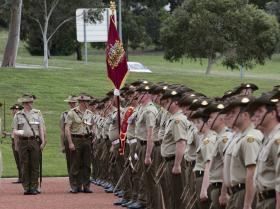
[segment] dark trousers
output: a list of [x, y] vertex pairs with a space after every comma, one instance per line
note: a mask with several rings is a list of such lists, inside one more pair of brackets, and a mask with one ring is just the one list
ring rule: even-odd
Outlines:
[[12, 149], [13, 153], [17, 168], [18, 172], [18, 178], [21, 182], [22, 177], [21, 176], [21, 172], [20, 163], [19, 152], [15, 150], [15, 142], [13, 138], [12, 141]]
[[186, 167], [185, 165], [185, 161], [183, 160], [181, 164], [181, 174], [176, 174], [176, 175], [172, 173], [172, 170], [174, 166], [174, 160], [167, 162], [166, 179], [168, 187], [169, 199], [170, 205], [168, 209], [185, 209], [185, 207], [181, 197], [182, 196], [186, 181], [185, 180], [185, 175], [186, 177], [185, 171]]
[[39, 170], [40, 150], [40, 146], [39, 142], [33, 139], [33, 140], [28, 139], [28, 140], [19, 139], [19, 156], [21, 165], [22, 179], [22, 184], [24, 189], [27, 190], [33, 189], [37, 189], [39, 184], [38, 182], [39, 174]]
[[90, 187], [90, 183], [91, 165], [91, 139], [81, 138], [72, 138], [73, 142], [75, 146], [75, 150], [71, 152], [71, 161], [70, 159], [71, 164], [70, 171], [70, 175], [73, 179], [73, 180], [72, 184], [73, 188], [80, 188], [83, 186], [84, 189]]

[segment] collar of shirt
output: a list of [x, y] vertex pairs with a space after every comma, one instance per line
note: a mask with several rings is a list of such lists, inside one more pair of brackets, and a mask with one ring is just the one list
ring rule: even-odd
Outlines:
[[252, 122], [247, 129], [242, 133], [240, 138], [242, 138], [246, 136], [249, 132], [250, 131], [255, 128]]

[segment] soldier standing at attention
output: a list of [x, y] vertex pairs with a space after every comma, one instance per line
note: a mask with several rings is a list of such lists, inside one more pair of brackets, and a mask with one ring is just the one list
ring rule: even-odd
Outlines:
[[21, 164], [22, 178], [22, 183], [24, 190], [24, 195], [36, 195], [39, 193], [38, 188], [39, 184], [38, 180], [39, 176], [40, 159], [40, 155], [44, 148], [46, 143], [45, 138], [45, 132], [44, 121], [41, 113], [39, 110], [33, 109], [33, 101], [37, 98], [33, 95], [25, 94], [18, 100], [23, 104], [24, 109], [18, 112], [15, 116], [13, 120], [13, 132], [15, 139], [16, 150], [20, 151], [19, 152], [19, 156]]
[[182, 93], [174, 90], [167, 93], [163, 94], [162, 99], [167, 98], [168, 106], [167, 110], [169, 111], [171, 115], [167, 122], [164, 136], [161, 147], [161, 154], [166, 162], [166, 178], [168, 191], [162, 191], [169, 194], [169, 199], [165, 201], [170, 203], [170, 209], [183, 209], [184, 207], [182, 200], [180, 198], [183, 192], [185, 184], [185, 170], [186, 166], [185, 163], [184, 156], [188, 134], [188, 127], [190, 123], [187, 118], [184, 114], [178, 103], [182, 96]]
[[75, 108], [69, 111], [67, 115], [66, 122], [65, 130], [67, 139], [69, 144], [69, 148], [71, 153], [71, 158], [70, 175], [73, 179], [71, 193], [76, 193], [80, 192], [89, 193], [93, 193], [90, 189], [91, 160], [91, 136], [90, 132], [92, 124], [92, 119], [93, 115], [91, 111], [87, 110], [87, 104], [90, 102], [91, 98], [82, 92], [77, 98], [79, 105]]
[[232, 137], [231, 131], [226, 127], [225, 122], [225, 114], [221, 112], [225, 107], [224, 104], [220, 102], [216, 102], [207, 107], [205, 111], [209, 113], [209, 118], [208, 122], [210, 127], [210, 129], [214, 130], [217, 134], [217, 139], [213, 150], [213, 154], [212, 158], [210, 162], [209, 177], [210, 186], [209, 187], [209, 197], [212, 203], [212, 209], [222, 209], [226, 207], [226, 204], [222, 204], [219, 202], [220, 196], [223, 198], [227, 198], [228, 195], [226, 186], [223, 183], [223, 151], [225, 146], [229, 141]]
[[[12, 149], [13, 153], [17, 168], [18, 172], [18, 180], [12, 183], [22, 183], [21, 170], [20, 166], [20, 162], [18, 150], [15, 149], [16, 145], [15, 144], [15, 140], [13, 134], [11, 134], [12, 144]], [[12, 113], [13, 118], [14, 117], [18, 111], [22, 110], [24, 108], [20, 105], [18, 104], [14, 104], [16, 105], [13, 105], [10, 109]]]
[[255, 113], [254, 114], [257, 119], [258, 124], [257, 128], [261, 130], [264, 134], [264, 138], [263, 142], [261, 146], [261, 150], [258, 156], [257, 164], [254, 179], [254, 186], [255, 184], [258, 200], [256, 209], [271, 209], [280, 208], [280, 201], [278, 198], [276, 202], [276, 192], [278, 196], [280, 193], [280, 172], [276, 165], [280, 163], [279, 153], [280, 143], [280, 127], [279, 118], [277, 114], [276, 104], [277, 100], [272, 98], [273, 93], [268, 93], [260, 97], [250, 105], [250, 111]]
[[153, 102], [152, 101], [152, 97], [149, 92], [150, 92], [150, 85], [145, 85], [139, 88], [138, 87], [138, 92], [141, 92], [141, 100], [142, 108], [137, 119], [135, 129], [135, 136], [138, 140], [140, 145], [139, 152], [139, 173], [143, 178], [143, 182], [140, 183], [140, 189], [138, 197], [138, 201], [128, 207], [131, 209], [138, 209], [143, 208], [146, 206], [154, 208], [152, 197], [153, 192], [155, 189], [155, 184], [153, 180], [153, 174], [146, 169], [152, 164], [152, 153], [154, 145], [153, 138], [153, 131], [155, 127], [156, 121], [156, 116], [158, 111]]
[[[72, 189], [72, 178], [70, 174], [70, 164], [71, 166], [70, 159], [70, 154], [69, 145], [66, 137], [65, 130], [66, 120], [68, 112], [68, 111], [61, 113], [60, 122], [60, 140], [61, 150], [64, 154], [65, 152], [67, 167], [67, 171], [69, 176], [69, 180], [71, 189]], [[64, 101], [68, 103], [70, 110], [76, 107], [77, 99], [76, 101], [75, 96], [71, 95], [65, 100]]]
[[251, 115], [248, 110], [248, 105], [253, 101], [253, 97], [242, 96], [238, 96], [233, 100], [227, 108], [230, 109], [235, 109], [236, 114], [235, 119], [234, 125], [240, 130], [240, 135], [236, 140], [234, 145], [232, 151], [230, 166], [230, 179], [231, 189], [230, 187], [231, 195], [228, 205], [227, 204], [227, 209], [249, 209], [254, 208], [254, 203], [255, 193], [253, 185], [253, 178], [255, 171], [257, 156], [259, 152], [261, 143], [263, 136], [260, 131], [255, 129], [253, 124], [251, 120]]

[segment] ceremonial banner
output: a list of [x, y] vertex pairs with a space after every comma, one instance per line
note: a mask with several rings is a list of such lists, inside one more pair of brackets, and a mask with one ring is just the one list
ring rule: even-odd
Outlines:
[[113, 83], [116, 89], [120, 89], [121, 85], [125, 78], [128, 72], [128, 68], [126, 55], [124, 50], [123, 45], [119, 37], [118, 31], [117, 31], [115, 23], [115, 16], [111, 14], [110, 19], [110, 23], [108, 36], [108, 40], [106, 49], [106, 53], [107, 71], [108, 76]]

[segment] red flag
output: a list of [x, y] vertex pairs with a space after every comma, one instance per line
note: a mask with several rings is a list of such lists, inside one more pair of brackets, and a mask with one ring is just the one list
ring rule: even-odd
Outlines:
[[125, 51], [123, 47], [123, 45], [120, 39], [116, 28], [114, 15], [110, 15], [110, 23], [108, 36], [108, 40], [106, 50], [106, 51], [107, 73], [109, 78], [111, 79], [116, 89], [120, 89], [122, 83], [127, 74], [128, 70], [127, 61]]

